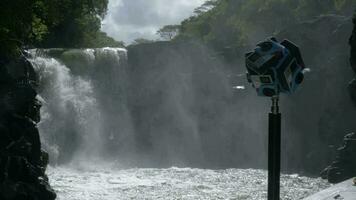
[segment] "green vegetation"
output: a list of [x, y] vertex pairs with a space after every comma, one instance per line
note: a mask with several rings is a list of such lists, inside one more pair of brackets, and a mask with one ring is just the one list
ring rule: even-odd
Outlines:
[[282, 30], [299, 22], [311, 19], [317, 16], [329, 14], [334, 14], [351, 15], [352, 11], [356, 4], [356, 0], [209, 0], [204, 4], [195, 10], [195, 15], [183, 21], [179, 28], [179, 35], [173, 39], [175, 40], [198, 39], [210, 45], [216, 50], [221, 51], [226, 48], [239, 49], [249, 44], [249, 42], [257, 38], [266, 37], [273, 34], [276, 34]]
[[156, 41], [152, 40], [151, 40], [143, 38], [137, 38], [137, 40], [136, 38], [132, 44], [133, 45], [144, 44], [153, 43]]
[[179, 25], [167, 25], [163, 27], [157, 31], [157, 34], [160, 35], [161, 38], [165, 40], [171, 40], [178, 35], [180, 27]]
[[108, 36], [104, 33], [100, 31], [101, 23], [101, 19], [106, 15], [108, 0], [0, 0], [0, 6], [1, 10], [0, 15], [0, 56], [4, 58], [12, 57], [19, 54], [19, 49], [24, 46], [33, 47], [42, 47], [46, 48], [53, 47], [73, 48], [88, 47], [119, 46], [123, 46], [123, 42], [118, 42]]

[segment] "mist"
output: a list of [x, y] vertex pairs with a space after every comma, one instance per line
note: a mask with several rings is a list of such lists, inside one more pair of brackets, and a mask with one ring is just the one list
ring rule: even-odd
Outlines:
[[[79, 200], [156, 199], [269, 199], [274, 195], [284, 199], [302, 199], [313, 194], [309, 199], [319, 199], [326, 195], [343, 198], [352, 193], [356, 166], [355, 156], [356, 148], [355, 119], [356, 73], [356, 16], [352, 17], [356, 0], [295, 1], [291, 0], [177, 0], [173, 1], [117, 0], [82, 1], [74, 0], [52, 2], [37, 0], [33, 1], [7, 1], [2, 3], [0, 23], [0, 133], [0, 199], [12, 199]], [[271, 57], [257, 70], [250, 62], [261, 63], [248, 52], [260, 50]], [[263, 96], [278, 94], [279, 112], [275, 109], [277, 97], [262, 97], [254, 72], [259, 75], [260, 82], [274, 88], [264, 88]], [[279, 134], [272, 135], [268, 132], [278, 132], [279, 126], [268, 121], [274, 116], [281, 114], [281, 153], [279, 149]], [[276, 152], [268, 146], [269, 141], [275, 142]], [[345, 187], [344, 193], [327, 194]]]
[[[40, 129], [48, 151], [53, 152], [52, 163], [70, 163], [74, 160], [102, 159], [121, 167], [169, 167], [173, 166], [223, 169], [228, 168], [267, 168], [267, 114], [270, 109], [270, 99], [258, 97], [255, 91], [248, 85], [244, 75], [245, 69], [242, 55], [237, 54], [233, 61], [227, 62], [222, 54], [197, 41], [189, 42], [160, 42], [130, 46], [125, 50], [109, 49], [65, 50], [46, 50], [43, 54], [49, 63], [43, 63], [43, 58], [37, 59], [37, 71], [42, 78], [40, 95], [45, 101]], [[318, 34], [331, 28], [330, 35], [323, 34], [325, 38], [311, 34], [302, 38], [297, 38], [298, 34], [291, 29], [280, 33], [280, 38], [290, 38], [299, 44], [310, 72], [306, 76], [305, 84], [292, 96], [282, 96], [281, 109], [283, 114], [282, 129], [283, 138], [282, 167], [284, 171], [312, 174], [316, 174], [330, 162], [339, 142], [332, 139], [335, 135], [347, 133], [355, 128], [351, 117], [355, 114], [345, 86], [352, 77], [350, 68], [347, 61], [348, 55], [346, 37], [339, 37], [351, 31], [350, 19], [336, 16], [326, 16], [300, 25], [307, 28], [310, 23], [317, 27]], [[342, 39], [346, 40], [330, 46], [323, 41]], [[261, 33], [255, 40], [262, 40], [269, 35]], [[312, 29], [304, 28], [303, 32], [307, 33]], [[322, 52], [314, 49], [328, 48]], [[242, 85], [246, 89], [235, 89]], [[315, 42], [305, 44], [305, 40]], [[45, 118], [53, 116], [51, 121]], [[53, 122], [56, 127], [53, 132]]]
[[[254, 178], [260, 171], [252, 171], [248, 169], [267, 169], [268, 114], [270, 110], [271, 100], [265, 97], [258, 97], [255, 91], [246, 80], [243, 52], [253, 48], [253, 44], [268, 37], [268, 33], [260, 32], [245, 48], [235, 52], [217, 52], [207, 45], [197, 40], [149, 43], [129, 46], [125, 49], [119, 48], [84, 49], [39, 49], [31, 51], [31, 60], [39, 77], [40, 86], [38, 99], [44, 104], [41, 110], [42, 119], [39, 128], [43, 146], [50, 154], [50, 164], [60, 171], [65, 167], [65, 177], [74, 173], [79, 175], [73, 182], [75, 188], [81, 177], [85, 179], [103, 176], [100, 169], [123, 170], [106, 172], [114, 176], [107, 187], [132, 173], [141, 174], [140, 179], [129, 184], [142, 186], [141, 178], [154, 174], [160, 174], [168, 168], [172, 174], [181, 173], [190, 177], [192, 173], [203, 173], [192, 169], [217, 169], [221, 176], [246, 173], [244, 177]], [[287, 29], [276, 35], [278, 39], [289, 38], [299, 44], [309, 71], [305, 76], [305, 82], [293, 96], [282, 95], [280, 108], [282, 113], [282, 172], [313, 176], [317, 176], [322, 169], [332, 162], [341, 139], [343, 135], [354, 130], [353, 116], [356, 114], [346, 86], [353, 76], [348, 61], [348, 49], [346, 37], [351, 30], [350, 18], [333, 15], [328, 15], [301, 23], [294, 29]], [[316, 186], [310, 193], [326, 187], [325, 183], [317, 179], [309, 180], [309, 182], [317, 181]], [[63, 180], [55, 178], [56, 187], [61, 188]], [[283, 184], [287, 181], [294, 181], [295, 177], [285, 177]], [[230, 171], [230, 168], [246, 169], [246, 171]], [[336, 45], [330, 45], [324, 41], [335, 41]], [[51, 171], [53, 177], [59, 177], [56, 171]], [[297, 190], [290, 194], [294, 197], [299, 195]], [[156, 179], [166, 182], [164, 176]], [[160, 193], [160, 189], [155, 189], [155, 194]], [[148, 185], [155, 184], [146, 179]], [[241, 184], [236, 180], [230, 184]], [[67, 169], [81, 170], [72, 172]], [[302, 30], [302, 34], [294, 30]]]

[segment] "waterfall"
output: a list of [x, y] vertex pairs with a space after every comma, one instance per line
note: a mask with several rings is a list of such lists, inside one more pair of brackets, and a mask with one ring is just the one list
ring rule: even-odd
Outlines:
[[[31, 56], [29, 60], [33, 63], [34, 67], [37, 72], [40, 86], [38, 99], [42, 102], [41, 115], [42, 119], [38, 125], [44, 149], [49, 152], [52, 164], [96, 159], [105, 154], [103, 147], [107, 145], [107, 141], [110, 141], [121, 134], [113, 133], [113, 129], [118, 130], [117, 127], [113, 127], [109, 130], [108, 118], [116, 115], [122, 118], [123, 112], [113, 108], [113, 105], [103, 106], [111, 103], [114, 101], [121, 101], [115, 105], [119, 105], [123, 102], [117, 98], [115, 99], [103, 94], [107, 90], [118, 90], [116, 91], [110, 91], [110, 95], [115, 94], [120, 96], [120, 87], [115, 87], [115, 84], [111, 84], [112, 80], [109, 75], [106, 80], [99, 76], [106, 73], [116, 76], [120, 71], [120, 66], [126, 55], [126, 50], [115, 48], [105, 48], [101, 49], [90, 49], [76, 50], [54, 49], [43, 50], [35, 49], [29, 51]], [[110, 113], [113, 109], [117, 113]], [[112, 110], [105, 110], [104, 107]]]
[[[180, 49], [164, 47], [155, 48], [144, 46], [140, 47], [129, 47], [129, 55], [125, 49], [115, 48], [80, 49], [35, 49], [29, 51], [30, 59], [36, 69], [39, 80], [38, 93], [43, 105], [41, 109], [42, 121], [38, 124], [43, 145], [50, 154], [50, 163], [54, 164], [91, 165], [95, 163], [113, 164], [122, 167], [168, 167], [172, 166], [185, 167], [232, 167], [245, 164], [240, 160], [255, 161], [257, 166], [263, 166], [265, 160], [263, 155], [265, 139], [263, 135], [265, 118], [260, 111], [264, 109], [263, 103], [257, 103], [253, 108], [245, 106], [250, 104], [250, 94], [242, 93], [237, 96], [232, 94], [232, 87], [229, 83], [226, 72], [222, 70], [223, 64], [216, 60], [205, 59], [209, 53], [200, 48], [186, 52], [187, 48]], [[255, 126], [247, 126], [252, 121]], [[260, 158], [255, 160], [256, 154]], [[252, 143], [255, 148], [251, 148]]]
[[[50, 163], [54, 164], [91, 165], [95, 163], [113, 163], [122, 167], [154, 167], [187, 166], [214, 167], [231, 166], [242, 157], [247, 158], [257, 150], [253, 149], [245, 154], [240, 152], [251, 142], [257, 143], [264, 140], [253, 137], [260, 134], [260, 126], [254, 126], [256, 130], [243, 125], [250, 121], [262, 118], [248, 108], [239, 106], [246, 103], [232, 104], [231, 89], [224, 72], [218, 69], [218, 62], [191, 57], [176, 51], [167, 51], [161, 56], [162, 50], [149, 48], [145, 49], [131, 48], [129, 56], [124, 48], [98, 48], [96, 49], [35, 49], [29, 51], [30, 57], [39, 78], [39, 98], [42, 102], [41, 114], [42, 118], [39, 128], [43, 146], [50, 154]], [[245, 113], [246, 118], [239, 118], [240, 113]], [[237, 130], [250, 133], [241, 135]], [[202, 55], [195, 57], [203, 57], [207, 54], [203, 50]]]

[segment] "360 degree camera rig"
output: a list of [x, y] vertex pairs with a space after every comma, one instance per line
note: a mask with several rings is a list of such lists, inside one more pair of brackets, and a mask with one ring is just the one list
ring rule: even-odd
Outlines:
[[247, 79], [257, 91], [258, 96], [271, 97], [272, 101], [271, 111], [269, 114], [268, 159], [268, 200], [280, 200], [280, 171], [281, 149], [281, 115], [278, 104], [279, 100], [279, 94], [282, 93], [291, 94], [295, 92], [299, 85], [303, 82], [305, 66], [299, 49], [296, 45], [289, 41], [285, 40], [279, 43], [275, 38], [270, 38], [265, 41], [258, 43], [254, 51], [250, 52], [245, 55], [247, 72]]

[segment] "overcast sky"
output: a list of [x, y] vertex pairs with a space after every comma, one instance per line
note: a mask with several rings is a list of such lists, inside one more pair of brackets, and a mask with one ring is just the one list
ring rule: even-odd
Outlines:
[[192, 15], [194, 9], [202, 4], [206, 0], [109, 0], [109, 6], [108, 13], [103, 22], [102, 30], [112, 37], [119, 41], [123, 41], [128, 44], [137, 38], [158, 39], [156, 33], [159, 28], [165, 25], [172, 24], [179, 24], [184, 19]]

